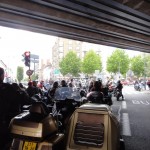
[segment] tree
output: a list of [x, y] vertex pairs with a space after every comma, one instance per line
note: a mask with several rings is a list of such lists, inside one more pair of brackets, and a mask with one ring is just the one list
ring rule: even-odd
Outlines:
[[94, 73], [96, 71], [94, 70], [98, 70], [101, 71], [102, 69], [102, 64], [101, 57], [98, 55], [92, 50], [91, 50], [87, 52], [83, 60], [82, 65], [82, 72], [89, 75]]
[[80, 58], [77, 57], [77, 54], [73, 51], [69, 51], [59, 64], [60, 70], [60, 72], [64, 75], [71, 74], [73, 76], [78, 76], [78, 75], [81, 71], [81, 62]]
[[38, 74], [34, 74], [31, 76], [31, 80], [34, 81], [38, 79]]
[[23, 67], [19, 66], [17, 68], [17, 80], [20, 82], [23, 78], [23, 74], [24, 72]]
[[133, 57], [131, 60], [131, 69], [134, 73], [135, 75], [139, 77], [143, 75], [144, 73], [144, 63], [143, 59], [141, 55], [140, 55]]
[[144, 67], [144, 71], [146, 76], [149, 77], [150, 77], [150, 54], [146, 53], [143, 54]]
[[112, 73], [116, 73], [118, 72], [122, 74], [124, 74], [128, 71], [129, 67], [130, 60], [128, 55], [126, 54], [124, 50], [120, 49], [116, 49], [112, 54], [109, 58], [108, 56], [107, 63], [107, 68], [106, 68], [108, 72]]

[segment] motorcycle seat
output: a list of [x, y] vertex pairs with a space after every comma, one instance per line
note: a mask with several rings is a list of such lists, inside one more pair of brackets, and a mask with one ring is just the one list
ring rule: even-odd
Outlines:
[[38, 114], [44, 116], [45, 116], [49, 115], [49, 111], [46, 105], [42, 102], [37, 102], [33, 104], [32, 103], [32, 107], [31, 105], [29, 112], [31, 113], [29, 114]]

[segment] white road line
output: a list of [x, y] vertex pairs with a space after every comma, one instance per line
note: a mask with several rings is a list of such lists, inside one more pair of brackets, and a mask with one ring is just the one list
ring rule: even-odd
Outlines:
[[132, 103], [135, 104], [140, 104], [140, 101], [136, 100], [132, 100]]
[[126, 101], [123, 101], [122, 104], [122, 109], [127, 109], [127, 106]]
[[120, 123], [120, 119], [121, 113], [120, 114], [121, 111], [121, 106], [120, 106], [118, 111], [118, 115], [117, 118]]
[[148, 101], [142, 102], [144, 101], [140, 101], [141, 103], [145, 105], [149, 105], [150, 103]]
[[122, 116], [122, 135], [129, 136], [131, 136], [131, 132], [129, 118], [128, 113], [123, 113]]

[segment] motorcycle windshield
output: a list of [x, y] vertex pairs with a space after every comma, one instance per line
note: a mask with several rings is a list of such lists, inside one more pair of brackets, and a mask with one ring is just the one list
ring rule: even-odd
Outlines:
[[55, 93], [54, 97], [56, 100], [60, 100], [73, 99], [76, 101], [80, 101], [81, 99], [80, 92], [72, 89], [71, 87], [60, 87], [62, 88], [58, 88]]

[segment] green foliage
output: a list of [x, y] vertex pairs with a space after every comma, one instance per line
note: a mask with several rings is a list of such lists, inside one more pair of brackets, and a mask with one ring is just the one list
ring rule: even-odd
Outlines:
[[150, 54], [144, 54], [144, 56], [142, 57], [144, 57], [145, 71], [145, 75], [148, 77], [150, 77]]
[[20, 82], [23, 78], [23, 74], [24, 72], [23, 67], [19, 66], [17, 68], [17, 80]]
[[109, 58], [108, 56], [107, 63], [107, 71], [111, 73], [116, 73], [120, 71], [121, 74], [125, 74], [128, 70], [129, 68], [129, 64], [130, 62], [129, 57], [125, 52], [124, 50], [120, 49], [116, 49], [112, 54]]
[[31, 80], [34, 81], [38, 79], [38, 74], [34, 74], [31, 76]]
[[69, 74], [76, 77], [81, 71], [81, 62], [80, 58], [78, 58], [76, 53], [73, 51], [69, 51], [67, 54], [62, 60], [59, 64], [60, 70], [60, 71], [64, 76], [68, 74]]
[[82, 65], [82, 72], [86, 74], [90, 74], [89, 75], [94, 73], [96, 69], [97, 70], [100, 70], [101, 72], [102, 68], [102, 64], [101, 57], [98, 55], [92, 50], [91, 50], [87, 52], [83, 60]]
[[143, 59], [141, 55], [137, 56], [136, 56], [131, 59], [131, 69], [134, 73], [135, 75], [139, 77], [143, 75], [144, 73], [144, 63]]

